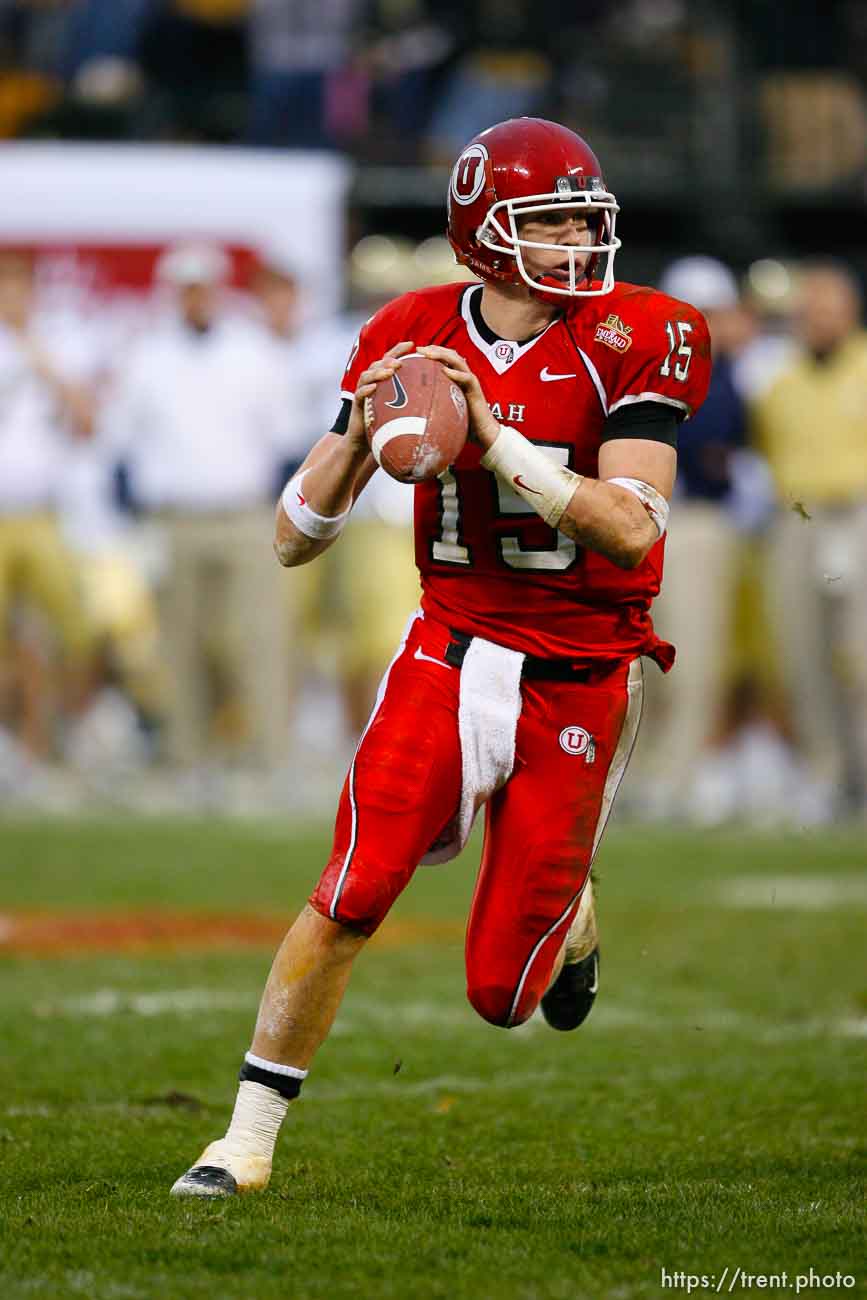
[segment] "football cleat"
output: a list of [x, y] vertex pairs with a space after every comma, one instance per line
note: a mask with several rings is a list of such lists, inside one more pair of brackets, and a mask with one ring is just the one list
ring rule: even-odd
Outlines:
[[267, 1187], [271, 1173], [271, 1161], [261, 1156], [245, 1155], [230, 1148], [224, 1138], [210, 1144], [195, 1164], [175, 1182], [171, 1189], [171, 1195], [181, 1197], [226, 1197], [247, 1192], [263, 1190]]
[[547, 1023], [553, 1028], [560, 1031], [570, 1031], [580, 1026], [588, 1016], [594, 1004], [598, 987], [599, 949], [595, 948], [588, 956], [576, 962], [565, 962], [558, 977], [541, 999], [542, 1013]]
[[198, 1165], [190, 1169], [176, 1181], [171, 1190], [172, 1196], [225, 1197], [238, 1194], [238, 1187], [235, 1179], [228, 1170], [216, 1166]]
[[564, 962], [559, 974], [541, 999], [541, 1007], [544, 1018], [551, 1027], [561, 1031], [568, 1031], [579, 1027], [588, 1016], [594, 1003], [598, 987], [599, 949], [592, 880], [588, 881], [564, 943]]

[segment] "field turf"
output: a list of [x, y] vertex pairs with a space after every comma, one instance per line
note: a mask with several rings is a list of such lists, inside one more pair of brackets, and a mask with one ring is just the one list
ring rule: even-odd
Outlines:
[[[706, 1275], [693, 1294], [753, 1292], [743, 1274], [785, 1275], [792, 1295], [797, 1275], [851, 1275], [839, 1293], [866, 1294], [864, 1205], [867, 1011], [865, 841], [863, 833], [762, 835], [611, 831], [597, 861], [604, 962], [598, 1007], [578, 1033], [557, 1035], [538, 1020], [509, 1034], [478, 1021], [463, 995], [462, 935], [477, 845], [457, 865], [422, 869], [384, 928], [383, 941], [361, 956], [340, 1018], [283, 1130], [271, 1189], [265, 1195], [214, 1203], [173, 1202], [167, 1189], [208, 1140], [223, 1132], [271, 949], [267, 948], [41, 954], [0, 950], [0, 1298], [172, 1300], [584, 1300], [686, 1294], [686, 1285], [663, 1287], [663, 1273]], [[293, 915], [315, 877], [328, 841], [327, 828], [261, 823], [141, 822], [0, 822], [0, 912], [169, 909]], [[800, 1295], [829, 1293], [803, 1283]]]

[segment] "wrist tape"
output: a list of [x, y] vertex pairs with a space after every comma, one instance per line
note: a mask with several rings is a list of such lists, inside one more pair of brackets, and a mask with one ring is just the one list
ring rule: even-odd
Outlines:
[[638, 498], [656, 526], [659, 538], [666, 530], [670, 512], [670, 504], [661, 493], [651, 485], [643, 481], [627, 477], [616, 477], [605, 481], [618, 485]]
[[331, 517], [323, 516], [311, 508], [304, 495], [302, 484], [307, 470], [293, 478], [287, 483], [281, 496], [282, 508], [289, 519], [303, 535], [313, 540], [321, 540], [333, 538], [341, 532], [351, 512], [351, 507], [341, 514]]
[[516, 430], [508, 426], [501, 426], [498, 437], [481, 459], [482, 466], [493, 471], [527, 502], [550, 527], [557, 527], [576, 489], [583, 480], [582, 476], [552, 461], [542, 450], [531, 443]]

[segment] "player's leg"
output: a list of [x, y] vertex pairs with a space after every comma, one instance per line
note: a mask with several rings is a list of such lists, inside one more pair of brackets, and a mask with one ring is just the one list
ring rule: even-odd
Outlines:
[[315, 1052], [330, 1030], [351, 972], [352, 962], [366, 940], [360, 933], [321, 916], [307, 905], [292, 925], [275, 957], [260, 1005], [252, 1046], [245, 1055], [233, 1114], [226, 1135], [206, 1147], [197, 1161], [172, 1187], [173, 1195], [214, 1197], [265, 1189], [270, 1179], [274, 1147], [290, 1101], [297, 1097]]
[[187, 767], [201, 761], [205, 749], [209, 712], [206, 674], [203, 670], [202, 629], [209, 625], [201, 589], [203, 572], [216, 580], [220, 577], [199, 537], [199, 520], [169, 514], [160, 518], [168, 542], [170, 562], [158, 593], [160, 652], [166, 670], [168, 699], [163, 740], [167, 756], [176, 765]]
[[[515, 774], [488, 804], [485, 845], [467, 932], [466, 954], [468, 998], [479, 1013], [492, 1023], [509, 1028], [528, 1019], [544, 995], [575, 976], [575, 965], [596, 953], [593, 911], [576, 912], [589, 876], [591, 862], [634, 743], [640, 712], [642, 668], [639, 661], [592, 683], [523, 683], [524, 705], [518, 727]], [[573, 924], [571, 954], [564, 946]]]
[[87, 705], [92, 691], [95, 646], [93, 629], [81, 593], [76, 559], [64, 541], [56, 519], [49, 514], [37, 514], [21, 519], [17, 578], [23, 598], [43, 611], [58, 639], [62, 653], [59, 673], [52, 656], [41, 672], [37, 662], [37, 679], [50, 704], [60, 699], [66, 717], [78, 716]]
[[242, 753], [266, 770], [285, 762], [288, 756], [296, 659], [292, 630], [293, 619], [290, 602], [295, 592], [295, 572], [289, 578], [261, 544], [272, 522], [273, 510], [239, 511], [231, 520], [224, 542], [227, 570], [227, 641], [245, 726]]
[[338, 663], [347, 717], [355, 735], [362, 729], [374, 699], [382, 664], [386, 662], [410, 612], [419, 602], [419, 582], [413, 559], [413, 524], [387, 523], [378, 519], [349, 519], [346, 546], [336, 547], [329, 553], [339, 558], [335, 584], [342, 626]]
[[851, 550], [849, 583], [839, 583], [845, 589], [840, 593], [841, 613], [841, 659], [844, 666], [845, 694], [849, 724], [851, 756], [848, 793], [852, 810], [862, 815], [867, 813], [867, 657], [863, 651], [867, 641], [867, 504], [852, 508], [847, 527]]
[[[677, 671], [665, 676], [657, 672], [649, 673], [645, 709], [645, 727], [653, 737], [653, 745], [638, 744], [634, 771], [641, 773], [641, 805], [657, 816], [684, 815], [689, 809], [699, 762], [719, 722], [727, 680], [726, 665], [730, 650], [739, 549], [738, 535], [726, 510], [710, 502], [678, 502], [678, 527], [666, 540], [665, 581], [653, 607], [654, 628], [660, 636], [678, 647]], [[695, 574], [701, 572], [703, 581], [696, 583]]]
[[818, 788], [831, 806], [844, 784], [844, 755], [838, 722], [840, 710], [828, 601], [834, 599], [830, 584], [821, 576], [819, 558], [828, 546], [834, 547], [834, 533], [829, 534], [824, 511], [816, 510], [809, 525], [793, 510], [781, 511], [772, 531], [767, 555], [768, 569], [764, 592], [779, 665], [787, 692], [798, 746], [802, 750]]
[[[360, 742], [340, 800], [332, 854], [308, 905], [293, 925], [276, 956], [261, 1003], [253, 1043], [245, 1058], [234, 1116], [225, 1137], [209, 1147], [172, 1190], [179, 1195], [223, 1195], [265, 1187], [269, 1178], [274, 1144], [289, 1102], [297, 1095], [315, 1052], [329, 1031], [349, 978], [353, 961], [411, 877], [419, 860], [455, 812], [460, 792], [461, 768], [457, 718], [459, 672], [441, 662], [444, 645], [428, 644], [433, 631], [419, 620], [387, 675], [376, 709]], [[436, 660], [414, 658], [418, 648]]]

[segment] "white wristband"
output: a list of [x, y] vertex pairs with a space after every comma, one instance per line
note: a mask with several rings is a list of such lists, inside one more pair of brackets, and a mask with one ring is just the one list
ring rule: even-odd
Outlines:
[[493, 471], [527, 502], [551, 527], [557, 527], [576, 489], [584, 477], [555, 462], [516, 430], [508, 426], [501, 426], [498, 437], [481, 459], [482, 466]]
[[323, 516], [312, 509], [304, 495], [302, 485], [307, 472], [297, 475], [287, 483], [281, 496], [282, 508], [289, 519], [303, 535], [313, 540], [321, 540], [333, 538], [341, 532], [351, 512], [351, 508], [336, 516], [331, 517]]
[[656, 526], [659, 538], [665, 533], [670, 513], [670, 504], [661, 493], [651, 485], [643, 481], [627, 477], [616, 477], [605, 481], [619, 486], [636, 496], [642, 504]]

